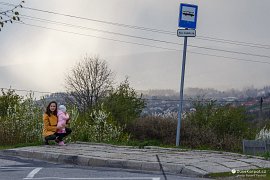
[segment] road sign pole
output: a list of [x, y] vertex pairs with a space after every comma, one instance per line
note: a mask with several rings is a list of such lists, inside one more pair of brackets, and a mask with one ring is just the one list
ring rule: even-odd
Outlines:
[[178, 120], [176, 136], [176, 146], [180, 146], [180, 134], [182, 114], [183, 104], [183, 92], [184, 86], [185, 66], [186, 61], [187, 41], [187, 37], [195, 37], [196, 35], [196, 28], [197, 16], [198, 6], [196, 5], [187, 4], [181, 3], [180, 6], [180, 10], [178, 26], [181, 28], [186, 28], [184, 29], [178, 29], [177, 34], [177, 36], [182, 37], [184, 37], [183, 58], [182, 63], [181, 82], [180, 85], [180, 98], [178, 116]]
[[178, 116], [177, 133], [176, 142], [176, 146], [179, 146], [180, 144], [180, 137], [181, 121], [183, 101], [183, 94], [184, 84], [185, 68], [186, 58], [187, 42], [187, 37], [184, 37], [184, 43], [183, 52], [182, 69], [181, 75], [180, 92], [180, 98], [179, 107]]

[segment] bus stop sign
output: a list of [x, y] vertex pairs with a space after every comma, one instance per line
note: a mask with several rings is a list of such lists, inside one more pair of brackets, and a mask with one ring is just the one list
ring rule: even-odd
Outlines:
[[181, 28], [196, 29], [197, 17], [198, 6], [196, 5], [187, 4], [181, 3], [180, 6], [179, 22], [178, 26]]

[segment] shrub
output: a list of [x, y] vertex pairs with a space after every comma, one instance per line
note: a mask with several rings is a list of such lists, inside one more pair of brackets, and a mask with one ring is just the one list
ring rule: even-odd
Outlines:
[[[196, 100], [193, 107], [197, 110], [186, 114], [181, 123], [181, 131], [180, 144], [183, 146], [193, 148], [202, 148], [233, 151], [240, 151], [243, 138], [244, 139], [251, 139], [255, 137], [255, 132], [256, 132], [246, 120], [247, 116], [244, 109], [241, 107], [233, 107], [229, 105], [221, 106], [216, 105], [215, 101], [209, 100]], [[142, 141], [156, 140], [165, 145], [175, 145], [177, 119], [174, 117], [147, 116], [139, 118], [127, 127], [127, 131], [131, 133], [131, 139], [135, 141], [137, 140]]]
[[265, 127], [263, 128], [262, 128], [256, 136], [256, 139], [259, 140], [269, 140], [270, 138], [270, 130]]
[[131, 139], [136, 140], [143, 141], [156, 140], [165, 145], [174, 145], [175, 143], [175, 139], [177, 122], [176, 119], [166, 118], [161, 117], [157, 116], [148, 116], [146, 117], [142, 117], [137, 119], [127, 127], [127, 131], [131, 134]]
[[189, 113], [186, 117], [185, 122], [183, 128], [183, 139], [186, 145], [193, 147], [200, 146], [207, 146], [211, 148], [225, 150], [239, 151], [241, 148], [242, 139], [249, 139], [255, 136], [254, 131], [246, 120], [247, 116], [244, 108], [240, 107], [233, 107], [229, 105], [221, 106], [216, 105], [215, 101], [196, 101], [194, 104], [195, 112]]
[[[7, 94], [2, 92], [2, 96], [0, 96], [0, 104], [4, 107], [9, 106], [6, 108], [6, 112], [4, 111], [1, 112], [0, 121], [0, 144], [5, 145], [12, 145], [22, 143], [33, 143], [40, 142], [42, 138], [42, 110], [36, 104], [33, 98], [32, 93], [24, 99], [16, 94], [13, 90], [8, 90]], [[13, 99], [9, 103], [6, 99]]]
[[70, 125], [73, 131], [73, 133], [71, 137], [71, 140], [76, 140], [92, 142], [126, 142], [129, 140], [129, 136], [123, 132], [123, 128], [114, 125], [109, 121], [110, 115], [110, 113], [106, 112], [106, 111], [102, 109], [100, 110], [93, 110], [85, 119], [85, 116], [78, 116], [78, 118], [74, 119], [71, 120], [71, 124]]
[[130, 123], [140, 116], [140, 115], [142, 111], [145, 106], [145, 103], [143, 99], [139, 98], [136, 92], [133, 88], [131, 88], [129, 84], [129, 83], [127, 78], [124, 82], [120, 83], [120, 85], [115, 89], [111, 91], [107, 97], [103, 99], [102, 103], [102, 107], [108, 112], [110, 112], [112, 122], [117, 126], [120, 126], [124, 128]]

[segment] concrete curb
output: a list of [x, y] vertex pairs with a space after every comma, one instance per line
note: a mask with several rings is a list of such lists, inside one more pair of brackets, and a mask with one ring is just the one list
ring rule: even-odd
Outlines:
[[199, 169], [195, 167], [175, 164], [161, 164], [157, 162], [145, 162], [133, 160], [126, 161], [119, 159], [100, 158], [96, 157], [89, 157], [81, 155], [63, 154], [50, 153], [46, 153], [31, 151], [26, 151], [18, 149], [9, 149], [0, 151], [0, 155], [18, 156], [27, 158], [31, 158], [48, 161], [50, 162], [70, 164], [78, 165], [82, 166], [101, 167], [119, 168], [126, 169], [131, 169], [143, 171], [157, 171], [159, 172], [163, 170], [165, 173], [176, 174], [181, 174], [185, 175], [201, 177], [207, 174], [207, 172]]
[[4, 150], [0, 151], [0, 154], [38, 159], [58, 163], [64, 163], [84, 166], [97, 167], [104, 167], [128, 169], [143, 171], [153, 171], [171, 174], [180, 174], [184, 175], [202, 177], [210, 173], [230, 172], [232, 169], [241, 170], [264, 168], [270, 168], [270, 161], [267, 160], [260, 157], [249, 156], [235, 153], [214, 151], [186, 150], [175, 148], [165, 148], [148, 146], [141, 149], [129, 146], [120, 146], [98, 143], [88, 143], [74, 142], [76, 143], [71, 143], [66, 146], [59, 146], [55, 145], [45, 146], [35, 146]]

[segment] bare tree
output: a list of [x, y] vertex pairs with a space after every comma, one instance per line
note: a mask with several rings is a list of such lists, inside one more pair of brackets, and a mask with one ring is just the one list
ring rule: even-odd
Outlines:
[[108, 92], [111, 89], [114, 77], [114, 74], [109, 68], [106, 61], [101, 59], [98, 57], [90, 57], [86, 55], [86, 56], [82, 58], [82, 61], [77, 63], [71, 71], [71, 73], [66, 76], [66, 87], [69, 93], [74, 99], [79, 106], [84, 110], [91, 108], [98, 102], [100, 98], [105, 96]]
[[0, 32], [2, 27], [3, 28], [5, 24], [9, 23], [13, 23], [15, 20], [15, 22], [17, 21], [21, 21], [19, 16], [19, 12], [16, 10], [19, 8], [23, 8], [22, 3], [25, 3], [25, 1], [21, 1], [21, 3], [17, 5], [15, 5], [7, 3], [2, 2], [2, 5], [11, 6], [12, 8], [2, 11], [0, 11]]

